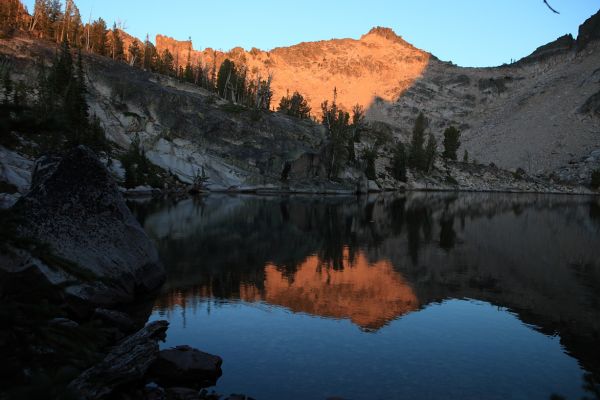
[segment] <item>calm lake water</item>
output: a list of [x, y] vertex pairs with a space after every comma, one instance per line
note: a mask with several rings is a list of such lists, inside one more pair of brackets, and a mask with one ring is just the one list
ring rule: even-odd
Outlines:
[[223, 358], [223, 375], [213, 389], [222, 394], [243, 393], [258, 399], [414, 399], [548, 399], [555, 394], [569, 399], [594, 398], [592, 381], [600, 379], [600, 202], [597, 198], [541, 195], [414, 193], [406, 195], [381, 195], [365, 197], [255, 196], [214, 195], [177, 202], [154, 202], [131, 205], [150, 236], [155, 240], [169, 276], [150, 318], [171, 321], [165, 348], [185, 343]]

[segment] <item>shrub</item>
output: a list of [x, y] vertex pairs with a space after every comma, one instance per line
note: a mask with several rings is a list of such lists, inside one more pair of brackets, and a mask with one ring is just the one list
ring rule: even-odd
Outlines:
[[160, 176], [162, 169], [151, 163], [146, 157], [144, 149], [140, 146], [139, 139], [136, 137], [132, 142], [129, 151], [120, 159], [125, 170], [125, 180], [124, 184], [126, 188], [133, 188], [139, 186], [143, 186], [147, 185], [152, 187], [159, 188], [163, 185]]
[[425, 140], [425, 131], [426, 121], [424, 116], [421, 112], [416, 119], [412, 134], [408, 157], [408, 165], [412, 168], [423, 170], [427, 170], [427, 159], [424, 148]]
[[376, 174], [375, 161], [377, 156], [377, 152], [375, 148], [365, 149], [363, 153], [363, 158], [365, 162], [365, 171], [364, 171], [366, 175], [369, 180], [376, 180]]

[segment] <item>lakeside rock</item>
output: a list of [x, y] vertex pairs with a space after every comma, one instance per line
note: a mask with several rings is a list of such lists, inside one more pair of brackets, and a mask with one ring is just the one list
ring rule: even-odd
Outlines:
[[84, 147], [77, 147], [61, 158], [44, 157], [36, 163], [30, 192], [19, 200], [12, 210], [18, 219], [17, 235], [34, 244], [1, 256], [0, 271], [8, 283], [13, 278], [20, 286], [37, 285], [49, 286], [61, 293], [74, 311], [88, 315], [97, 307], [111, 308], [115, 305], [129, 303], [137, 296], [158, 289], [165, 279], [165, 273], [153, 244], [127, 207], [115, 183], [108, 172], [91, 150]]
[[119, 387], [139, 381], [144, 377], [149, 368], [155, 361], [158, 355], [159, 349], [158, 341], [164, 339], [168, 325], [167, 321], [154, 321], [133, 335], [128, 337], [114, 347], [101, 362], [85, 371], [69, 385], [69, 389], [76, 393], [79, 399], [86, 400], [98, 399], [110, 394]]
[[31, 175], [33, 167], [33, 161], [16, 152], [0, 146], [0, 209], [8, 208], [15, 204], [18, 199], [29, 189], [31, 179]]
[[205, 387], [214, 385], [222, 373], [221, 367], [222, 359], [218, 356], [203, 352], [186, 345], [182, 345], [169, 349], [160, 351], [156, 360], [152, 366], [150, 372], [151, 376], [161, 383], [168, 385], [176, 384], [174, 385], [186, 384], [197, 386]]

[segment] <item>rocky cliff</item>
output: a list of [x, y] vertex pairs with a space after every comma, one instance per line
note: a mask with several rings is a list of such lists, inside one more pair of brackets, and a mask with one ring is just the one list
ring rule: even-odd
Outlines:
[[231, 59], [238, 65], [245, 65], [252, 76], [258, 74], [263, 77], [273, 74], [272, 88], [276, 105], [287, 92], [298, 91], [308, 97], [313, 115], [320, 116], [320, 105], [322, 101], [332, 98], [334, 88], [337, 88], [337, 98], [339, 105], [349, 110], [357, 103], [367, 108], [377, 97], [390, 101], [394, 100], [408, 88], [424, 71], [432, 57], [429, 53], [418, 49], [405, 41], [388, 28], [376, 27], [358, 39], [337, 39], [302, 43], [293, 46], [276, 48], [270, 51], [264, 51], [254, 48], [248, 51], [238, 47], [224, 53], [209, 48], [201, 51], [192, 50], [192, 41], [179, 41], [160, 35], [156, 35], [156, 47], [159, 52], [169, 50], [179, 62], [178, 65], [186, 65], [189, 53], [192, 64], [211, 65], [216, 61], [217, 68], [225, 58]]
[[[537, 49], [532, 55], [513, 64], [492, 68], [462, 68], [433, 59], [418, 80], [394, 102], [377, 102], [369, 110], [369, 117], [392, 125], [406, 136], [418, 111], [423, 111], [429, 119], [431, 132], [439, 136], [451, 124], [461, 128], [463, 146], [473, 158], [485, 163], [493, 162], [500, 167], [509, 169], [522, 168], [532, 174], [556, 175], [557, 178], [582, 182], [588, 180], [592, 169], [598, 167], [598, 161], [590, 154], [600, 146], [600, 123], [597, 100], [600, 89], [600, 44], [596, 39], [600, 14], [596, 14], [581, 26], [579, 39], [575, 40], [568, 35]], [[579, 163], [583, 159], [589, 164]]]
[[[600, 113], [598, 109], [600, 88], [598, 14], [582, 25], [577, 40], [568, 35], [539, 48], [530, 56], [513, 64], [492, 68], [463, 68], [439, 60], [427, 52], [417, 49], [387, 28], [375, 28], [358, 39], [338, 39], [309, 43], [269, 51], [234, 49], [226, 53], [211, 50], [194, 51], [191, 41], [180, 42], [160, 35], [156, 40], [158, 52], [169, 50], [180, 65], [190, 62], [212, 68], [227, 58], [247, 67], [251, 75], [273, 74], [274, 105], [286, 91], [298, 90], [309, 98], [314, 115], [319, 115], [319, 102], [331, 98], [336, 87], [338, 104], [347, 109], [358, 103], [366, 107], [368, 123], [360, 133], [361, 141], [352, 145], [360, 160], [369, 149], [376, 148], [375, 179], [368, 183], [361, 163], [346, 167], [333, 183], [327, 178], [324, 160], [328, 137], [323, 127], [311, 121], [295, 119], [278, 113], [256, 112], [224, 101], [208, 91], [172, 78], [144, 71], [91, 54], [85, 55], [90, 112], [99, 117], [109, 138], [118, 148], [107, 163], [119, 178], [125, 175], [118, 160], [119, 154], [137, 137], [150, 161], [183, 183], [190, 184], [203, 169], [208, 177], [209, 190], [275, 190], [331, 193], [407, 188], [520, 191], [565, 191], [564, 187], [543, 183], [549, 179], [588, 186], [592, 170], [600, 168]], [[451, 124], [462, 129], [462, 147], [480, 166], [438, 162], [432, 178], [409, 173], [407, 186], [391, 176], [391, 159], [396, 140], [407, 143], [416, 117], [420, 111], [427, 116], [430, 132], [437, 136], [440, 145], [443, 130]], [[55, 52], [54, 46], [23, 35], [9, 40], [0, 40], [0, 53], [12, 60], [15, 80], [30, 81], [35, 79], [37, 59], [51, 60]], [[515, 171], [520, 168], [536, 178], [521, 180], [522, 174], [512, 174], [500, 169]], [[125, 45], [136, 40], [122, 32]]]
[[581, 183], [589, 181], [591, 170], [600, 166], [600, 160], [585, 161], [593, 150], [600, 147], [600, 123], [598, 106], [600, 51], [598, 41], [600, 34], [600, 15], [596, 14], [580, 26], [577, 40], [567, 35], [539, 48], [529, 56], [515, 63], [492, 68], [465, 68], [441, 61], [425, 51], [417, 49], [387, 28], [375, 28], [358, 39], [337, 39], [307, 43], [266, 51], [235, 48], [226, 53], [211, 50], [191, 51], [192, 41], [180, 42], [160, 36], [156, 39], [158, 49], [168, 49], [177, 55], [182, 65], [190, 54], [193, 63], [204, 65], [220, 64], [226, 57], [241, 65], [246, 65], [253, 74], [272, 74], [275, 103], [288, 91], [298, 90], [309, 99], [313, 115], [320, 116], [320, 102], [332, 98], [333, 89], [337, 88], [339, 105], [347, 109], [358, 103], [368, 109], [368, 120], [389, 123], [397, 138], [407, 138], [418, 112], [422, 111], [430, 121], [430, 131], [440, 138], [443, 130], [451, 124], [460, 127], [463, 132], [463, 146], [473, 158], [486, 164], [492, 162], [503, 168], [511, 169], [522, 168], [532, 174], [554, 175], [559, 179]]

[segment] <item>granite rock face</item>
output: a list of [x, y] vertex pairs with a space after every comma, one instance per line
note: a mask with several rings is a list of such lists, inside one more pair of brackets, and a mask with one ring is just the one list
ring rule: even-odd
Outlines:
[[[568, 34], [538, 48], [530, 55], [520, 60], [509, 60], [499, 67], [465, 68], [432, 58], [420, 77], [393, 102], [375, 101], [367, 113], [367, 119], [385, 122], [394, 128], [394, 136], [408, 144], [415, 119], [422, 111], [429, 122], [429, 131], [442, 143], [444, 130], [451, 125], [461, 130], [461, 155], [466, 149], [471, 159], [484, 164], [495, 163], [499, 168], [513, 171], [522, 167], [528, 174], [549, 177], [557, 173], [566, 166], [600, 147], [598, 100], [600, 77], [600, 13], [596, 13], [581, 25], [577, 39]], [[580, 182], [579, 178], [568, 182], [575, 185]], [[590, 174], [580, 181], [590, 182]]]
[[61, 158], [41, 158], [34, 169], [31, 191], [19, 200], [13, 209], [19, 220], [17, 235], [38, 244], [36, 252], [23, 248], [13, 252], [11, 260], [4, 260], [1, 267], [4, 273], [26, 283], [28, 276], [62, 290], [67, 300], [83, 312], [91, 311], [98, 306], [107, 307], [132, 302], [136, 295], [153, 291], [161, 285], [166, 277], [153, 244], [127, 207], [113, 179], [92, 151], [84, 147], [77, 147]]
[[33, 161], [16, 152], [10, 150], [0, 145], [0, 209], [11, 207], [29, 188], [31, 179], [31, 174], [33, 167]]

